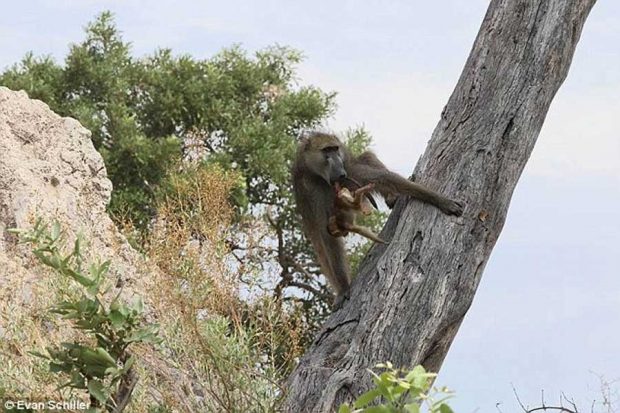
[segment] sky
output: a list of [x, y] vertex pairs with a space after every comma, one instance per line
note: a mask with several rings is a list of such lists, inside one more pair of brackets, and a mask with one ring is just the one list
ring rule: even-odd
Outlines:
[[[620, 111], [620, 2], [602, 0], [594, 8], [586, 24], [568, 77], [552, 104], [532, 156], [514, 193], [506, 224], [485, 271], [472, 306], [451, 347], [437, 381], [457, 391], [452, 405], [458, 413], [520, 411], [513, 392], [513, 385], [524, 404], [538, 404], [543, 389], [547, 401], [557, 400], [562, 392], [574, 398], [586, 412], [593, 400], [600, 400], [599, 375], [609, 380], [620, 379], [620, 209], [620, 134], [617, 122]], [[84, 25], [103, 9], [115, 12], [117, 24], [139, 57], [161, 46], [202, 59], [236, 43], [251, 51], [275, 44], [292, 46], [304, 52], [305, 60], [299, 67], [299, 82], [338, 92], [338, 110], [328, 125], [336, 131], [363, 124], [374, 136], [373, 150], [393, 169], [408, 176], [422, 153], [462, 69], [489, 2], [480, 0], [408, 1], [250, 1], [127, 0], [36, 0], [4, 3], [0, 21], [0, 69], [18, 61], [27, 51], [55, 56], [61, 62], [69, 43], [82, 40]]]

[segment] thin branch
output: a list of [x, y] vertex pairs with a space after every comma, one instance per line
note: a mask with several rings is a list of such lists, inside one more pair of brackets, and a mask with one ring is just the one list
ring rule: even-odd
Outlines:
[[[515, 387], [512, 384], [512, 388], [516, 398], [520, 406], [525, 413], [530, 413], [544, 411], [556, 411], [564, 413], [579, 413], [576, 406], [572, 400], [573, 399], [569, 399], [562, 393], [559, 406], [549, 406], [545, 404], [544, 395], [544, 391], [541, 391], [541, 406], [536, 407], [532, 408], [526, 407], [520, 399]], [[573, 409], [568, 408], [562, 405], [562, 396], [566, 402], [570, 403]]]
[[329, 298], [329, 297], [321, 291], [318, 289], [307, 284], [299, 282], [294, 281], [290, 281], [292, 282], [289, 282], [288, 286], [292, 287], [296, 287], [310, 292], [316, 296], [318, 298], [330, 299]]

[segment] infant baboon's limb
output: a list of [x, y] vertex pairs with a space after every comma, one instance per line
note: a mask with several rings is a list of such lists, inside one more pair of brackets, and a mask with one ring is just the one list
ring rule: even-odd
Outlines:
[[347, 231], [356, 233], [369, 239], [382, 244], [387, 244], [387, 242], [382, 239], [372, 231], [366, 227], [358, 225], [354, 223], [346, 222], [342, 224]]
[[337, 192], [335, 204], [336, 208], [347, 209], [361, 213], [368, 216], [372, 211], [372, 205], [370, 199], [372, 199], [370, 193], [374, 188], [374, 184], [368, 184], [353, 191], [353, 192], [347, 187], [341, 187], [337, 182], [335, 188]]
[[371, 205], [369, 201], [369, 193], [374, 190], [374, 184], [370, 183], [354, 191], [353, 198], [353, 203], [356, 210], [364, 215], [369, 215], [372, 211]]
[[336, 195], [334, 212], [329, 220], [328, 231], [332, 236], [341, 237], [348, 235], [349, 232], [354, 232], [376, 242], [387, 243], [369, 229], [360, 225], [357, 225], [355, 221], [357, 213], [370, 214], [371, 210], [370, 204], [366, 197], [367, 194], [374, 189], [374, 184], [369, 184], [356, 189], [352, 194], [348, 188], [340, 186], [336, 184], [337, 195]]
[[353, 232], [378, 243], [387, 244], [387, 242], [382, 239], [372, 231], [366, 227], [356, 224], [353, 217], [345, 217], [342, 215], [334, 215], [329, 219], [328, 230], [329, 234], [334, 237], [343, 237], [348, 236], [349, 232]]

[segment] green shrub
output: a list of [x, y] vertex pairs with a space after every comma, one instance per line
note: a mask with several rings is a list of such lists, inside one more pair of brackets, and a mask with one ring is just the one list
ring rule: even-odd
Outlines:
[[379, 364], [375, 367], [385, 370], [380, 374], [370, 371], [376, 387], [359, 396], [351, 407], [349, 404], [342, 404], [337, 413], [420, 413], [424, 407], [429, 413], [452, 413], [452, 409], [444, 402], [452, 396], [447, 388], [433, 388], [432, 383], [436, 374], [427, 372], [420, 364], [408, 372], [393, 368], [392, 363], [388, 362], [384, 364]]
[[135, 358], [127, 349], [134, 343], [159, 343], [158, 325], [144, 323], [142, 299], [138, 298], [130, 303], [123, 301], [118, 293], [108, 304], [105, 295], [110, 261], [95, 260], [86, 265], [82, 252], [83, 242], [81, 237], [77, 236], [69, 253], [64, 252], [64, 238], [59, 222], [55, 223], [50, 227], [38, 219], [32, 230], [11, 230], [20, 235], [21, 242], [31, 244], [35, 255], [41, 263], [53, 269], [56, 273], [73, 281], [78, 289], [78, 294], [65, 293], [65, 299], [52, 307], [51, 312], [71, 321], [74, 327], [83, 332], [84, 339], [48, 347], [45, 353], [32, 351], [31, 354], [48, 360], [50, 372], [64, 375], [68, 380], [59, 388], [68, 387], [74, 389], [86, 390], [90, 396], [92, 412], [107, 410], [119, 412], [127, 405], [138, 378], [133, 369]]

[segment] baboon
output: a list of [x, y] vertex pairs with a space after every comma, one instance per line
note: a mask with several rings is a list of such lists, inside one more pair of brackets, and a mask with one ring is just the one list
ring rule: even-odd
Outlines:
[[305, 232], [312, 244], [322, 271], [336, 294], [336, 306], [341, 303], [350, 286], [350, 272], [345, 250], [343, 238], [330, 235], [328, 228], [330, 217], [334, 216], [337, 193], [334, 185], [349, 179], [363, 187], [370, 184], [374, 185], [373, 190], [384, 198], [389, 207], [393, 206], [399, 195], [406, 195], [436, 206], [446, 214], [460, 216], [463, 212], [463, 204], [442, 196], [387, 169], [383, 163], [371, 152], [365, 152], [355, 158], [335, 135], [321, 132], [311, 132], [300, 140], [295, 161], [292, 168], [294, 194]]
[[369, 184], [358, 188], [351, 192], [348, 187], [342, 186], [338, 181], [333, 185], [336, 192], [333, 213], [328, 220], [328, 231], [330, 235], [337, 237], [347, 236], [349, 232], [354, 232], [376, 242], [386, 244], [386, 242], [369, 229], [355, 223], [356, 215], [359, 213], [366, 215], [370, 214], [372, 209], [369, 192], [374, 189], [374, 184]]

